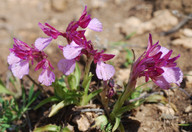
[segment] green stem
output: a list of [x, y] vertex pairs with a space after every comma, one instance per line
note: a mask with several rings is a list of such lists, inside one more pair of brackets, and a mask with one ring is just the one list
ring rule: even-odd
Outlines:
[[80, 103], [81, 107], [82, 106], [87, 104], [87, 99], [89, 86], [86, 85], [90, 84], [91, 79], [90, 81], [89, 77], [89, 73], [92, 61], [93, 61], [93, 57], [91, 56], [89, 57], [88, 57], [85, 68], [85, 72], [83, 81], [82, 86], [84, 89], [84, 91], [81, 102]]
[[44, 90], [43, 86], [42, 86], [35, 81], [30, 75], [27, 75], [28, 78], [39, 88], [40, 88], [41, 92], [47, 96], [48, 97], [50, 97], [48, 93]]
[[85, 84], [88, 78], [91, 65], [92, 62], [94, 58], [91, 56], [87, 59], [85, 69], [85, 72], [83, 81], [82, 85], [84, 89], [85, 87], [86, 84]]
[[109, 116], [109, 112], [108, 105], [109, 100], [107, 96], [108, 87], [107, 82], [108, 81], [103, 81], [103, 89], [101, 93], [100, 94], [101, 98], [101, 102], [104, 108], [107, 115]]
[[110, 118], [113, 122], [114, 121], [116, 116], [117, 116], [118, 111], [120, 110], [124, 103], [127, 98], [128, 100], [128, 96], [129, 98], [130, 96], [134, 90], [136, 85], [136, 79], [132, 78], [131, 78], [128, 83], [124, 91], [120, 97], [118, 99], [114, 106], [112, 111], [110, 115]]

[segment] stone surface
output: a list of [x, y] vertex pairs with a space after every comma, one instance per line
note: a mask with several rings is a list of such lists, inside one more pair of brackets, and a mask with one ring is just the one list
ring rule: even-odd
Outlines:
[[91, 4], [93, 8], [103, 8], [107, 6], [106, 1], [107, 0], [91, 0]]
[[54, 11], [60, 12], [64, 11], [67, 7], [67, 0], [51, 0], [51, 6]]
[[122, 23], [120, 23], [116, 24], [116, 27], [119, 27], [122, 31], [123, 32], [127, 34], [125, 35], [128, 35], [134, 32], [139, 35], [140, 34], [142, 34], [146, 32], [149, 32], [156, 29], [160, 29], [162, 31], [166, 31], [173, 27], [174, 26], [178, 24], [178, 19], [169, 12], [171, 11], [165, 10], [159, 10], [154, 13], [154, 17], [150, 20], [149, 21], [143, 22], [139, 19], [136, 17], [131, 17], [127, 19]]
[[127, 82], [129, 77], [130, 71], [130, 69], [119, 69], [116, 74], [116, 75], [118, 79], [116, 80], [121, 80], [123, 82]]
[[182, 30], [184, 31], [182, 31], [185, 36], [188, 37], [192, 37], [192, 29], [186, 28], [184, 29]]
[[187, 76], [187, 81], [192, 84], [192, 71], [190, 71], [188, 72], [186, 78]]
[[185, 112], [188, 113], [192, 111], [192, 106], [190, 104], [189, 106], [185, 108]]
[[86, 116], [82, 114], [81, 117], [81, 118], [76, 121], [78, 126], [78, 129], [81, 131], [87, 131], [89, 129], [90, 125], [89, 121]]
[[191, 38], [183, 37], [185, 38], [180, 38], [172, 41], [172, 44], [175, 45], [182, 45], [187, 48], [192, 48], [192, 38]]

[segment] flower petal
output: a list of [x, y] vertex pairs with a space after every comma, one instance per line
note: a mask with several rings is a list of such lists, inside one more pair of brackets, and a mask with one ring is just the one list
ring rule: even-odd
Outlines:
[[75, 67], [75, 60], [73, 59], [71, 60], [63, 59], [58, 62], [58, 66], [59, 70], [63, 72], [64, 75], [68, 75], [72, 73], [74, 71]]
[[29, 72], [29, 64], [28, 60], [24, 60], [23, 62], [22, 60], [18, 62], [13, 64], [12, 66], [11, 64], [11, 69], [13, 73], [14, 76], [20, 78], [20, 80], [23, 76], [28, 74]]
[[114, 75], [115, 71], [114, 67], [111, 65], [103, 63], [105, 62], [99, 61], [97, 64], [96, 69], [96, 73], [98, 78], [104, 80], [104, 81], [108, 80]]
[[103, 30], [102, 24], [98, 19], [94, 18], [89, 22], [89, 23], [87, 27], [90, 29], [95, 31], [100, 32]]
[[153, 44], [152, 40], [152, 36], [153, 35], [149, 34], [148, 42], [148, 46], [146, 52], [150, 51], [149, 50], [149, 48], [150, 50]]
[[162, 47], [161, 47], [159, 51], [160, 52], [162, 52], [161, 58], [165, 56], [170, 50], [166, 49], [168, 48]]
[[52, 41], [52, 37], [48, 37], [50, 38], [40, 38], [36, 39], [35, 43], [35, 47], [39, 50], [41, 51], [48, 46], [51, 41]]
[[82, 49], [84, 48], [78, 45], [73, 41], [72, 41], [70, 45], [65, 46], [63, 49], [63, 54], [66, 59], [70, 60], [75, 58], [80, 54]]
[[22, 60], [18, 57], [14, 55], [16, 54], [12, 53], [9, 53], [11, 54], [7, 57], [8, 64], [11, 65], [20, 61]]
[[170, 84], [173, 83], [178, 84], [176, 85], [180, 85], [180, 82], [181, 84], [183, 78], [183, 74], [180, 69], [181, 68], [175, 67], [163, 67], [161, 68], [165, 71], [164, 72], [161, 76], [156, 77], [153, 81], [161, 88], [166, 89], [170, 88]]
[[47, 69], [43, 69], [43, 70], [39, 76], [38, 81], [44, 85], [49, 86], [52, 84], [53, 81], [54, 83], [55, 79], [55, 75], [51, 70]]

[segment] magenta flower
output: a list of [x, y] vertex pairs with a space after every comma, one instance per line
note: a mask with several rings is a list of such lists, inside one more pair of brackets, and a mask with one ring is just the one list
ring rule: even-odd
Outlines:
[[[32, 45], [32, 47], [30, 47], [25, 43], [21, 41], [14, 38], [14, 42], [15, 42], [12, 49], [10, 49], [10, 54], [8, 57], [8, 64], [10, 65], [9, 67], [13, 73], [14, 76], [20, 78], [20, 79], [24, 77], [22, 76], [29, 74], [29, 62], [31, 61], [33, 65], [33, 62], [34, 60], [38, 62], [37, 66], [36, 66], [35, 70], [42, 68], [43, 70], [40, 76], [39, 77], [39, 81], [43, 84], [47, 86], [51, 85], [51, 84], [55, 79], [55, 75], [51, 71], [53, 68], [50, 63], [46, 58], [47, 58], [47, 56], [42, 50], [46, 47], [44, 47], [40, 45]], [[38, 47], [39, 46], [41, 47]]]
[[38, 81], [43, 84], [47, 86], [51, 86], [49, 85], [53, 84], [51, 83], [55, 81], [55, 74], [50, 70], [55, 68], [53, 68], [53, 67], [47, 59], [44, 59], [38, 63], [35, 69], [36, 70], [40, 69], [41, 67], [42, 69], [42, 71], [40, 75], [39, 76]]
[[97, 50], [94, 50], [92, 45], [90, 41], [86, 42], [82, 42], [82, 45], [79, 45], [72, 41], [71, 44], [67, 45], [68, 46], [62, 47], [60, 46], [63, 51], [63, 54], [66, 59], [62, 59], [58, 64], [58, 66], [59, 70], [63, 72], [66, 75], [68, 75], [74, 71], [75, 67], [75, 61], [79, 59], [79, 57], [81, 54], [85, 54], [87, 57], [91, 57], [91, 55], [94, 59], [94, 62], [97, 63], [96, 69], [96, 73], [98, 78], [104, 80], [104, 81], [108, 80], [114, 75], [115, 71], [114, 67], [112, 65], [106, 64], [104, 62], [113, 58], [115, 56], [113, 55], [107, 54], [103, 54], [103, 50], [102, 52], [97, 52]]
[[69, 60], [65, 59], [61, 59], [58, 63], [58, 69], [63, 72], [64, 75], [69, 75], [74, 71], [75, 67], [75, 63], [76, 63], [75, 59]]
[[81, 44], [82, 41], [86, 41], [86, 36], [85, 38], [84, 34], [86, 30], [78, 30], [79, 27], [84, 28], [82, 29], [88, 28], [95, 31], [100, 32], [102, 31], [102, 24], [99, 20], [95, 18], [91, 19], [90, 15], [87, 15], [87, 6], [85, 6], [85, 8], [81, 16], [78, 21], [72, 21], [68, 26], [65, 33], [62, 33], [62, 36], [66, 38], [69, 44], [70, 43], [73, 41], [77, 44]]
[[14, 55], [16, 54], [12, 53], [8, 56], [8, 64], [10, 65], [9, 68], [9, 70], [10, 68], [14, 76], [20, 78], [20, 79], [24, 77], [23, 76], [28, 74], [29, 72], [29, 61], [27, 60], [23, 60], [16, 56]]
[[46, 35], [50, 37], [46, 38], [41, 38], [41, 37], [37, 39], [36, 39], [35, 43], [35, 47], [39, 50], [41, 51], [42, 50], [49, 45], [52, 40], [53, 39], [57, 39], [58, 36], [62, 34], [61, 33], [53, 27], [47, 23], [44, 24], [46, 25], [44, 25], [39, 22], [39, 26]]
[[72, 42], [64, 47], [63, 48], [63, 54], [65, 58], [69, 60], [74, 59], [80, 55], [81, 54], [81, 50], [85, 47], [84, 46], [76, 44], [73, 40]]
[[57, 39], [58, 36], [62, 34], [56, 29], [47, 23], [44, 24], [46, 25], [44, 25], [39, 22], [39, 26], [46, 35], [52, 37], [53, 39]]
[[25, 43], [21, 41], [14, 38], [14, 44], [12, 49], [10, 49], [10, 53], [11, 52], [7, 59], [8, 59], [8, 64], [10, 65], [9, 67], [13, 73], [14, 76], [20, 78], [20, 80], [23, 76], [28, 74], [29, 72], [29, 61], [33, 59], [31, 52], [32, 49]]
[[115, 55], [107, 54], [103, 54], [103, 50], [102, 52], [99, 52], [95, 54], [94, 58], [94, 62], [97, 63], [96, 68], [96, 74], [98, 78], [103, 80], [106, 81], [110, 79], [115, 74], [115, 70], [113, 66], [108, 64], [105, 64], [104, 62], [113, 58], [114, 56]]
[[153, 45], [152, 41], [152, 37], [150, 33], [149, 35], [149, 38], [147, 50], [144, 52], [142, 56], [138, 58], [138, 59], [133, 65], [132, 73], [131, 77], [136, 79], [138, 77], [145, 76], [146, 82], [151, 78], [153, 82], [161, 88], [166, 89], [170, 88], [170, 84], [173, 83], [180, 85], [181, 82], [183, 77], [183, 73], [181, 72], [180, 68], [176, 67], [176, 63], [175, 61], [181, 56], [179, 55], [173, 58], [170, 58], [171, 54], [172, 54], [172, 50], [169, 50], [164, 47], [161, 47], [157, 41], [157, 43]]
[[79, 22], [79, 26], [83, 28], [88, 28], [95, 31], [100, 32], [102, 31], [102, 24], [99, 20], [95, 18], [94, 17], [92, 20], [90, 15], [87, 15], [87, 6], [85, 6], [84, 10], [78, 22]]
[[59, 61], [58, 66], [59, 70], [63, 72], [64, 75], [69, 75], [73, 72], [75, 68], [76, 58], [77, 58], [81, 55], [81, 51], [83, 48], [82, 46], [78, 45], [73, 41], [71, 43], [63, 47], [61, 45], [60, 47], [63, 52], [63, 54], [66, 59], [63, 59]]

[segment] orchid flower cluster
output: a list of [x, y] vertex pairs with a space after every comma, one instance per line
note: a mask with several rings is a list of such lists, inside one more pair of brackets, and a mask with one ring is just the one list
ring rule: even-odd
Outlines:
[[[159, 45], [159, 42], [153, 44], [151, 34], [149, 34], [148, 45], [147, 50], [133, 63], [130, 75], [129, 80], [124, 90], [115, 103], [111, 112], [107, 111], [109, 98], [113, 96], [114, 92], [113, 88], [115, 83], [110, 79], [115, 75], [115, 70], [113, 66], [105, 63], [115, 56], [111, 54], [105, 54], [104, 51], [99, 51], [95, 49], [93, 44], [91, 40], [87, 40], [85, 33], [87, 28], [99, 32], [103, 31], [102, 24], [99, 20], [95, 18], [91, 19], [91, 16], [87, 14], [87, 5], [85, 8], [81, 16], [78, 21], [74, 21], [70, 22], [65, 32], [61, 32], [56, 29], [47, 23], [43, 24], [39, 23], [39, 26], [42, 30], [48, 37], [44, 38], [40, 38], [36, 39], [35, 43], [30, 46], [23, 42], [19, 40], [14, 38], [14, 43], [13, 48], [10, 49], [10, 54], [8, 57], [8, 61], [9, 67], [13, 73], [14, 76], [21, 79], [25, 75], [29, 74], [29, 63], [34, 64], [35, 60], [37, 64], [35, 68], [35, 71], [42, 69], [42, 71], [38, 79], [39, 82], [44, 85], [49, 86], [55, 81], [55, 75], [53, 72], [54, 68], [48, 59], [48, 55], [43, 50], [50, 44], [53, 39], [57, 39], [59, 36], [63, 37], [67, 40], [68, 44], [65, 46], [59, 46], [63, 53], [64, 58], [58, 62], [58, 69], [66, 76], [71, 74], [74, 70], [76, 66], [76, 61], [78, 61], [82, 55], [85, 55], [87, 58], [85, 69], [85, 73], [82, 85], [85, 91], [80, 104], [85, 105], [90, 99], [87, 94], [92, 75], [89, 74], [91, 64], [93, 61], [96, 65], [96, 74], [98, 78], [104, 81], [104, 87], [102, 92], [98, 91], [90, 96], [93, 97], [100, 92], [101, 101], [111, 121], [116, 121], [115, 125], [119, 121], [121, 116], [125, 111], [131, 108], [128, 106], [123, 106], [125, 102], [135, 90], [137, 79], [140, 77], [145, 77], [146, 83], [150, 79], [158, 86], [163, 89], [168, 89], [172, 86], [170, 84], [174, 83], [178, 85], [182, 82], [183, 77], [183, 73], [177, 65], [175, 61], [181, 56], [179, 55], [172, 58], [171, 57], [173, 51]], [[64, 107], [63, 101], [61, 101], [62, 107]], [[108, 97], [106, 100], [106, 96]], [[88, 83], [85, 85], [83, 84]]]
[[[88, 60], [90, 61], [88, 66], [85, 68], [89, 71], [90, 65], [93, 60], [97, 64], [96, 69], [96, 74], [99, 79], [106, 81], [110, 79], [114, 75], [115, 71], [114, 66], [104, 63], [108, 60], [112, 59], [115, 56], [111, 54], [104, 54], [104, 51], [98, 52], [100, 51], [95, 50], [93, 45], [91, 41], [86, 39], [85, 34], [87, 28], [98, 32], [102, 32], [102, 24], [99, 20], [95, 18], [91, 19], [91, 16], [87, 14], [87, 5], [85, 8], [81, 16], [78, 21], [72, 21], [68, 26], [65, 32], [61, 32], [56, 29], [47, 23], [43, 24], [39, 23], [39, 26], [42, 30], [48, 37], [46, 38], [38, 38], [35, 42], [31, 47], [25, 43], [19, 40], [14, 38], [14, 44], [12, 49], [10, 49], [10, 54], [8, 57], [8, 61], [9, 67], [13, 73], [14, 76], [21, 79], [25, 75], [29, 74], [29, 63], [31, 60], [31, 64], [34, 64], [34, 59], [37, 63], [35, 70], [43, 69], [38, 79], [38, 81], [44, 85], [48, 86], [52, 84], [55, 80], [55, 75], [53, 72], [54, 68], [48, 59], [48, 55], [43, 51], [51, 42], [53, 39], [57, 39], [59, 35], [67, 39], [68, 44], [65, 46], [58, 46], [62, 50], [65, 58], [60, 60], [58, 63], [58, 69], [63, 72], [64, 75], [70, 75], [74, 71], [75, 67], [75, 63], [79, 60], [81, 55], [86, 55]], [[80, 30], [77, 28], [81, 28]]]
[[126, 99], [127, 100], [134, 91], [136, 86], [137, 79], [142, 76], [145, 77], [145, 81], [148, 82], [149, 78], [158, 86], [163, 89], [169, 89], [173, 83], [179, 86], [182, 81], [183, 77], [183, 74], [179, 67], [175, 67], [177, 65], [175, 61], [181, 56], [179, 54], [178, 56], [171, 58], [171, 56], [173, 51], [159, 45], [159, 40], [157, 43], [153, 44], [152, 40], [152, 36], [153, 35], [149, 34], [148, 45], [147, 50], [133, 63], [132, 68], [130, 75], [129, 80], [124, 91], [118, 99], [114, 106], [112, 111], [110, 115], [111, 119], [114, 120], [124, 113], [123, 112], [130, 109], [130, 106], [126, 106], [122, 107]]

